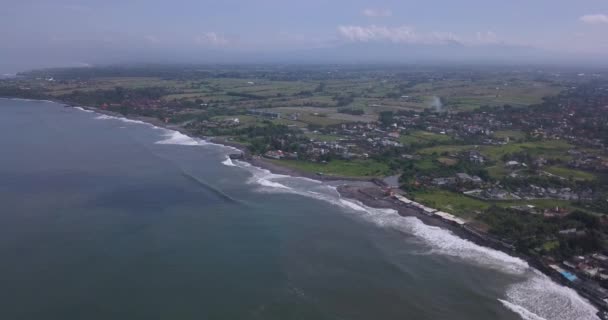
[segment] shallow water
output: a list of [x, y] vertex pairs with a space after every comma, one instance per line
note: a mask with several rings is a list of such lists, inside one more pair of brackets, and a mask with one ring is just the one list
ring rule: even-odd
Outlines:
[[399, 217], [394, 211], [373, 209], [340, 197], [333, 187], [312, 180], [279, 175], [227, 158], [230, 149], [140, 122], [101, 115], [47, 102], [0, 99], [0, 253], [4, 260], [0, 267], [0, 319], [523, 319], [594, 319], [594, 309], [571, 290], [554, 283], [516, 258], [463, 240], [442, 229], [425, 225], [414, 217]]

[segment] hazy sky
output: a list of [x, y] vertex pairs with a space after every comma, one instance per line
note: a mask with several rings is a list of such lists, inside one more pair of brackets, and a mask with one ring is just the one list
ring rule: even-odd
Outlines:
[[13, 69], [50, 64], [71, 64], [136, 60], [138, 56], [152, 60], [165, 57], [170, 60], [191, 58], [211, 52], [207, 57], [210, 62], [220, 53], [238, 55], [246, 52], [272, 55], [299, 50], [328, 50], [356, 44], [358, 48], [382, 45], [427, 47], [441, 51], [447, 46], [484, 47], [524, 47], [537, 49], [549, 55], [556, 54], [581, 59], [608, 56], [608, 0], [326, 0], [291, 1], [287, 0], [224, 0], [220, 1], [188, 0], [161, 1], [157, 0], [0, 0], [0, 66]]

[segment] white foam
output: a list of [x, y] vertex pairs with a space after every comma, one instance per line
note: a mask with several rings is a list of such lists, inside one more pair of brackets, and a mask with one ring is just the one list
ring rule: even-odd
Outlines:
[[[583, 319], [588, 320], [599, 319], [596, 315], [597, 311], [595, 307], [576, 293], [573, 289], [557, 284], [548, 277], [536, 270], [532, 270], [527, 276], [525, 281], [511, 285], [507, 290], [505, 300], [508, 304], [502, 301], [505, 306], [521, 315], [524, 319], [536, 319], [558, 320]], [[533, 318], [532, 315], [538, 318]]]
[[122, 117], [111, 116], [104, 114], [100, 114], [94, 119], [103, 120], [116, 120], [128, 123], [141, 124], [146, 125], [159, 130], [163, 130], [164, 132], [165, 139], [155, 142], [157, 144], [177, 145], [196, 146], [214, 146], [222, 148], [226, 150], [237, 151], [241, 151], [235, 147], [209, 142], [202, 139], [193, 138], [175, 130], [168, 129], [159, 127], [149, 123], [139, 120], [134, 120]]
[[287, 192], [294, 193], [295, 190], [281, 183], [273, 180], [284, 178], [290, 178], [289, 176], [273, 174], [269, 170], [258, 168], [253, 166], [248, 163], [240, 161], [235, 161], [238, 166], [246, 169], [252, 173], [252, 177], [246, 181], [250, 184], [257, 184], [263, 187], [260, 191], [269, 192]]
[[363, 206], [352, 201], [345, 200], [343, 199], [339, 199], [340, 203], [348, 208], [349, 208], [356, 211], [366, 212], [367, 214], [367, 209], [363, 207]]
[[27, 101], [31, 102], [40, 101], [47, 101], [45, 100], [38, 100], [22, 98], [4, 98], [2, 99], [6, 99], [14, 101]]
[[36, 102], [43, 102], [52, 103], [56, 103], [55, 101], [47, 100], [34, 99], [18, 98], [0, 98], [1, 100], [18, 101]]
[[93, 113], [93, 111], [92, 110], [88, 110], [78, 106], [77, 106], [75, 107], [74, 108], [74, 109], [89, 113]]
[[118, 118], [107, 115], [103, 114], [101, 114], [96, 117], [95, 118], [95, 119], [100, 120], [107, 120], [112, 119], [116, 119]]
[[204, 141], [190, 137], [177, 131], [171, 130], [166, 130], [164, 135], [165, 139], [156, 142], [156, 144], [180, 145], [191, 146], [196, 146], [207, 145], [208, 143]]
[[227, 158], [223, 161], [222, 162], [223, 165], [234, 167], [236, 166], [232, 161], [232, 159], [228, 156], [225, 157]]
[[518, 305], [513, 304], [505, 300], [499, 299], [498, 299], [506, 308], [514, 312], [519, 315], [522, 319], [527, 320], [548, 320], [544, 318], [537, 315]]
[[120, 121], [125, 123], [129, 123], [145, 125], [149, 126], [156, 129], [163, 129], [143, 121], [137, 120], [128, 119], [128, 118], [112, 116], [104, 114], [100, 114], [94, 119], [101, 120], [115, 120]]

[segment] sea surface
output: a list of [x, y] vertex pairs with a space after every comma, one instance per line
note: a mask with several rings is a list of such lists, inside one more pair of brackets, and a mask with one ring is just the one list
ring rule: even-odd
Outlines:
[[333, 187], [313, 180], [277, 175], [227, 158], [230, 149], [137, 121], [112, 117], [49, 102], [1, 99], [0, 112], [0, 319], [68, 320], [203, 319], [448, 319], [452, 320], [573, 319], [595, 319], [595, 309], [572, 290], [558, 285], [520, 260], [458, 238], [446, 230], [425, 225], [415, 218], [398, 216], [394, 211], [373, 209], [340, 197]]

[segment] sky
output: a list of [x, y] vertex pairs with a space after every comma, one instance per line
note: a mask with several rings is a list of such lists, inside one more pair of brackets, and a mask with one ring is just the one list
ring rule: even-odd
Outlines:
[[603, 63], [608, 58], [608, 0], [310, 0], [302, 1], [280, 0], [169, 0], [0, 0], [0, 71], [13, 72], [34, 67], [129, 62], [200, 62], [204, 63], [265, 62], [331, 62], [350, 61], [387, 62], [413, 62], [425, 60], [472, 60], [530, 62], [546, 60]]

